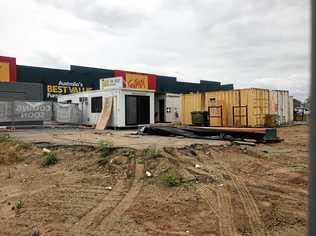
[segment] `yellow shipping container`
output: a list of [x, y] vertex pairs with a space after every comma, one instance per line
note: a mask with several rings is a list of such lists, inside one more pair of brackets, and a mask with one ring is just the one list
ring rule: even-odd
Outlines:
[[181, 116], [180, 114], [181, 119], [181, 123], [187, 125], [192, 124], [191, 112], [196, 111], [204, 111], [204, 107], [205, 107], [204, 103], [205, 99], [204, 98], [204, 94], [200, 93], [189, 93], [191, 94], [187, 94], [181, 95]]
[[[265, 89], [258, 89], [253, 88], [249, 89], [243, 89], [224, 91], [207, 92], [203, 94], [188, 94], [182, 96], [182, 106], [183, 108], [181, 114], [183, 124], [192, 124], [191, 115], [191, 111], [208, 111], [210, 116], [210, 126], [242, 127], [263, 127], [265, 124], [265, 118], [268, 113], [269, 115], [269, 90]], [[201, 108], [198, 106], [201, 105]]]
[[238, 90], [233, 90], [229, 91], [223, 91], [209, 92], [205, 93], [205, 105], [204, 109], [205, 111], [209, 111], [210, 119], [210, 126], [233, 126], [233, 106], [239, 106], [240, 102], [240, 91]]

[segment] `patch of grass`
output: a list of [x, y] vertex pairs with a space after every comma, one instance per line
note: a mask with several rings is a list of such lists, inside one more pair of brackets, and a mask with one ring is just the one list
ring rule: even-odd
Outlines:
[[42, 166], [45, 167], [57, 164], [58, 160], [56, 154], [54, 153], [48, 153], [42, 163]]
[[156, 158], [161, 156], [161, 152], [160, 149], [156, 148], [158, 147], [152, 146], [147, 147], [145, 150], [144, 148], [144, 153], [147, 158]]
[[97, 147], [98, 152], [102, 153], [101, 154], [101, 157], [104, 158], [106, 158], [110, 153], [112, 146], [113, 146], [112, 143], [105, 141], [102, 140], [98, 142]]
[[32, 145], [31, 143], [20, 142], [22, 143], [18, 143], [16, 146], [16, 150], [18, 151], [22, 150], [29, 149], [33, 146]]
[[24, 203], [20, 200], [18, 200], [15, 205], [16, 209], [20, 209], [24, 207]]
[[0, 142], [6, 142], [11, 141], [11, 139], [9, 135], [0, 135]]
[[145, 162], [143, 158], [137, 158], [137, 161], [136, 159], [137, 164], [144, 164]]
[[171, 168], [161, 174], [160, 177], [160, 182], [165, 186], [170, 187], [174, 187], [180, 185], [181, 182], [179, 176], [178, 178], [177, 173], [175, 169]]
[[131, 150], [127, 152], [126, 156], [127, 156], [129, 160], [135, 159], [136, 157], [136, 152], [133, 150]]

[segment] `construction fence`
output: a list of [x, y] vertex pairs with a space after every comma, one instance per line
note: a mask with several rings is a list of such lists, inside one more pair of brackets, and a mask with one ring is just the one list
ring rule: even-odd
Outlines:
[[0, 124], [11, 124], [13, 125], [21, 123], [35, 122], [54, 121], [60, 123], [81, 124], [81, 112], [76, 104], [62, 104], [54, 102], [43, 101], [39, 102], [27, 101], [0, 101]]

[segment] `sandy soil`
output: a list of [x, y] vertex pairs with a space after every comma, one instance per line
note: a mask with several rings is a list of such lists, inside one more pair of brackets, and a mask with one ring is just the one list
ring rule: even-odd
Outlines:
[[135, 135], [136, 130], [111, 130], [97, 131], [93, 129], [76, 129], [72, 128], [60, 129], [51, 129], [48, 128], [44, 129], [34, 129], [18, 130], [14, 133], [10, 133], [11, 136], [18, 138], [27, 142], [50, 142], [62, 144], [96, 144], [98, 141], [103, 140], [108, 141], [113, 143], [117, 146], [124, 147], [131, 147], [137, 149], [143, 149], [149, 146], [153, 146], [154, 145], [160, 147], [171, 146], [180, 147], [185, 145], [189, 145], [194, 143], [203, 144], [218, 145], [222, 145], [226, 143], [225, 141], [204, 140], [194, 139], [190, 139], [178, 137], [172, 137], [150, 136], [149, 135], [143, 136], [139, 135]]
[[[105, 158], [100, 157], [100, 153], [94, 147], [82, 146], [56, 147], [52, 150], [59, 159], [58, 164], [43, 168], [41, 164], [45, 155], [40, 147], [12, 139], [0, 137], [0, 235], [29, 235], [36, 230], [40, 230], [40, 235], [193, 235], [223, 236], [234, 235], [272, 235], [291, 236], [306, 235], [308, 184], [308, 126], [301, 125], [278, 129], [279, 135], [285, 141], [281, 143], [271, 144], [261, 144], [254, 147], [247, 147], [220, 145], [209, 145], [209, 143], [173, 145], [174, 141], [164, 146], [160, 144], [160, 155], [152, 155], [145, 152], [140, 148], [134, 149], [135, 142], [126, 148], [110, 148], [110, 154]], [[170, 170], [174, 170], [177, 187], [164, 186], [163, 177]], [[40, 131], [29, 130], [24, 133], [14, 134], [19, 140], [31, 133]], [[26, 141], [46, 140], [38, 137]], [[49, 138], [50, 133], [41, 135]], [[153, 175], [148, 178], [146, 171]], [[188, 142], [185, 138], [178, 141]], [[22, 202], [19, 209], [18, 201]]]

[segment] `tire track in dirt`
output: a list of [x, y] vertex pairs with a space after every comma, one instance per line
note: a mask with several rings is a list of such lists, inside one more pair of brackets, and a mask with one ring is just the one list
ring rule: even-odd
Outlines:
[[[198, 187], [198, 190], [203, 199], [205, 199], [213, 214], [218, 218], [218, 222], [220, 234], [222, 236], [233, 236], [237, 235], [237, 234], [232, 217], [233, 213], [233, 210], [231, 202], [231, 197], [228, 191], [224, 189], [214, 190], [216, 189], [211, 188], [208, 186], [203, 185]], [[212, 195], [212, 191], [216, 193], [217, 203], [217, 204], [211, 201]]]
[[22, 189], [17, 191], [11, 192], [6, 192], [7, 197], [0, 198], [0, 204], [4, 203], [5, 202], [10, 200], [11, 199], [19, 197], [26, 195], [30, 196], [33, 195], [43, 192], [44, 192], [54, 187], [54, 185], [49, 185], [51, 186], [47, 186], [37, 189], [27, 192], [27, 195]]
[[226, 190], [222, 189], [216, 190], [218, 206], [219, 218], [219, 220], [220, 232], [222, 236], [233, 236], [237, 235], [237, 234], [232, 217], [233, 215], [233, 210], [232, 206], [230, 193]]
[[166, 236], [183, 236], [181, 235], [191, 236], [190, 232], [185, 232], [171, 231], [167, 231], [152, 229], [148, 230], [148, 231], [146, 235], [149, 236], [163, 236], [161, 235]]
[[262, 221], [261, 220], [259, 209], [254, 199], [245, 184], [236, 176], [230, 173], [230, 175], [233, 185], [239, 196], [240, 200], [242, 204], [249, 221], [249, 226], [252, 232], [252, 234], [250, 235], [256, 236], [260, 236], [267, 235], [267, 234], [264, 230], [264, 225]]
[[[233, 187], [237, 192], [240, 200], [243, 206], [245, 213], [247, 216], [249, 222], [249, 226], [252, 232], [251, 236], [261, 236], [268, 235], [265, 231], [263, 222], [262, 222], [259, 209], [252, 195], [249, 191], [244, 182], [239, 179], [236, 175], [227, 170], [227, 166], [226, 165], [223, 161], [219, 161], [218, 164], [224, 169], [220, 170], [218, 169], [219, 173], [224, 174], [228, 176], [230, 176], [233, 186]], [[211, 163], [206, 163], [208, 169], [211, 168]], [[225, 204], [224, 201], [223, 204]]]
[[212, 197], [212, 194], [210, 189], [204, 185], [199, 185], [197, 189], [201, 197], [205, 200], [211, 211], [214, 215], [218, 218], [217, 204], [211, 201]]
[[132, 204], [136, 197], [140, 191], [143, 185], [144, 168], [144, 164], [136, 164], [135, 172], [135, 176], [134, 180], [130, 189], [121, 202], [105, 217], [97, 229], [100, 231], [100, 235], [110, 235], [112, 229], [117, 221]]
[[94, 227], [94, 228], [99, 225], [106, 216], [108, 214], [110, 214], [109, 209], [113, 207], [118, 204], [121, 200], [122, 193], [123, 195], [124, 193], [124, 182], [122, 181], [118, 181], [111, 192], [104, 197], [98, 205], [94, 208], [88, 210], [80, 220], [73, 228], [72, 231], [78, 233], [82, 233], [88, 230], [88, 228], [95, 226]]
[[[94, 208], [104, 197], [105, 189], [95, 185], [88, 185], [82, 186], [70, 184], [64, 184], [61, 186], [56, 186], [49, 191], [39, 193], [34, 196], [34, 198], [29, 198], [26, 203], [28, 206], [22, 216], [26, 222], [39, 222], [44, 219], [54, 225], [53, 228], [47, 228], [43, 231], [49, 232], [49, 235], [78, 235], [71, 232], [71, 230], [75, 223], [86, 214], [86, 212]], [[60, 232], [65, 232], [62, 234], [58, 233]]]

